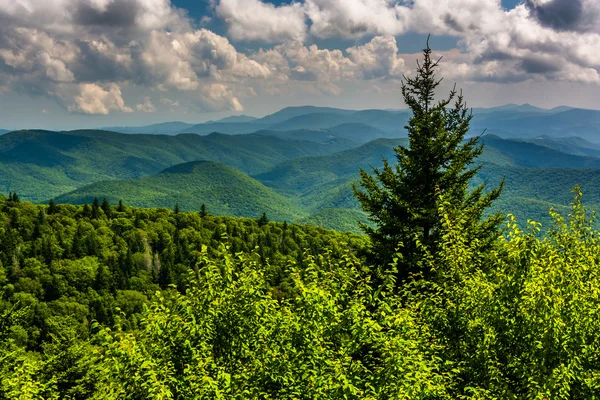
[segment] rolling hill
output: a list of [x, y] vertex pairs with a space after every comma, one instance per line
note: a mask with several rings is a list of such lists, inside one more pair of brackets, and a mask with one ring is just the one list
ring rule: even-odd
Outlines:
[[293, 201], [279, 194], [234, 168], [212, 161], [194, 161], [173, 166], [153, 176], [130, 180], [98, 182], [58, 197], [55, 202], [76, 204], [91, 203], [95, 197], [105, 197], [113, 203], [123, 200], [126, 204], [139, 207], [160, 207], [173, 208], [177, 202], [183, 210], [200, 210], [202, 204], [206, 205], [210, 212], [215, 214], [248, 217], [259, 217], [264, 211], [272, 218], [278, 220], [297, 220], [306, 216]]
[[350, 144], [338, 143], [334, 140], [317, 144], [313, 142], [288, 140], [274, 137], [255, 135], [234, 136], [230, 135], [212, 134], [204, 137], [192, 134], [172, 136], [162, 135], [134, 135], [103, 131], [86, 130], [67, 132], [35, 131], [16, 131], [0, 136], [0, 191], [17, 191], [24, 199], [43, 201], [94, 182], [111, 179], [128, 179], [156, 174], [165, 168], [185, 162], [202, 159], [219, 161], [249, 174], [261, 173], [290, 158], [331, 153], [350, 148]]
[[174, 122], [168, 122], [136, 127], [124, 127], [120, 126], [110, 127], [105, 127], [100, 130], [103, 130], [131, 134], [167, 134], [174, 135], [182, 132], [195, 125], [178, 121]]
[[[251, 177], [240, 171], [217, 162], [203, 161], [180, 164], [165, 170], [154, 176], [120, 181], [103, 181], [79, 189], [57, 198], [57, 202], [74, 203], [79, 204], [92, 201], [94, 197], [107, 197], [112, 203], [122, 199], [128, 204], [145, 207], [172, 207], [178, 202], [184, 210], [199, 210], [204, 202], [215, 214], [255, 217], [264, 212], [272, 219], [303, 223], [309, 223], [339, 230], [358, 232], [357, 220], [365, 222], [366, 218], [353, 195], [351, 184], [358, 180], [358, 169], [382, 166], [382, 157], [390, 159], [394, 156], [393, 147], [406, 139], [378, 139], [357, 148], [328, 155], [295, 158], [282, 162], [269, 171]], [[580, 184], [586, 196], [586, 202], [593, 207], [600, 206], [600, 159], [570, 155], [530, 143], [486, 137], [486, 150], [481, 159], [483, 167], [473, 182], [474, 185], [484, 182], [496, 187], [505, 177], [505, 191], [493, 209], [515, 214], [525, 224], [527, 218], [541, 221], [547, 226], [549, 222], [548, 212], [551, 207], [565, 212], [571, 197], [570, 191], [575, 184]], [[571, 165], [573, 168], [548, 168], [553, 163]], [[493, 162], [501, 159], [502, 166]], [[525, 151], [519, 149], [522, 144]]]
[[581, 156], [600, 157], [600, 144], [596, 144], [588, 141], [580, 137], [575, 136], [567, 137], [557, 137], [555, 138], [544, 135], [531, 139], [525, 139], [525, 141], [546, 147], [547, 147], [566, 153]]

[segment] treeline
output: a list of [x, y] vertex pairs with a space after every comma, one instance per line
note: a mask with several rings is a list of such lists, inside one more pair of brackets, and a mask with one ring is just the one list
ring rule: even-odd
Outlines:
[[105, 201], [81, 206], [57, 205], [52, 202], [47, 206], [21, 202], [11, 193], [9, 199], [0, 195], [0, 277], [1, 309], [5, 310], [16, 304], [28, 310], [23, 323], [12, 335], [16, 343], [38, 351], [62, 325], [76, 326], [84, 337], [92, 320], [112, 327], [117, 309], [125, 313], [127, 322], [135, 325], [133, 316], [139, 314], [156, 291], [174, 285], [183, 293], [187, 287], [190, 271], [195, 267], [199, 251], [206, 247], [208, 257], [214, 257], [220, 244], [227, 244], [230, 253], [254, 253], [269, 272], [268, 285], [276, 289], [285, 284], [284, 266], [288, 263], [304, 266], [308, 255], [316, 256], [326, 248], [339, 254], [348, 245], [359, 249], [364, 239], [311, 226], [269, 222], [266, 214], [257, 220], [209, 215], [205, 210], [198, 213], [185, 213], [178, 210], [131, 208], [121, 204], [113, 207]]

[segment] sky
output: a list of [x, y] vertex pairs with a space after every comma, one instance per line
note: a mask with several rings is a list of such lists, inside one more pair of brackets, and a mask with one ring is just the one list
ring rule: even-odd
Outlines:
[[45, 129], [72, 129], [122, 125], [135, 126], [168, 121], [202, 122], [232, 115], [266, 115], [287, 106], [314, 105], [358, 109], [381, 108], [405, 108], [400, 95], [402, 78], [413, 74], [428, 34], [435, 55], [442, 57], [437, 75], [444, 78], [439, 94], [444, 95], [455, 82], [463, 91], [468, 104], [474, 107], [488, 107], [511, 103], [527, 103], [546, 108], [562, 105], [600, 109], [600, 0], [159, 0], [0, 0], [0, 129], [40, 128]]

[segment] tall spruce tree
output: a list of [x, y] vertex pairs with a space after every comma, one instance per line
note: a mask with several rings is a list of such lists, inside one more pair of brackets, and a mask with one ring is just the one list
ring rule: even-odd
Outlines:
[[479, 136], [465, 139], [472, 116], [468, 110], [462, 94], [453, 89], [445, 99], [435, 102], [435, 90], [442, 80], [436, 78], [435, 72], [439, 62], [432, 59], [428, 41], [424, 50], [422, 63], [417, 62], [417, 75], [413, 78], [404, 78], [402, 89], [403, 99], [413, 113], [406, 127], [409, 139], [409, 147], [398, 146], [394, 149], [397, 162], [394, 166], [384, 159], [382, 168], [375, 168], [372, 175], [361, 169], [360, 187], [354, 184], [355, 195], [373, 223], [373, 227], [362, 224], [362, 228], [371, 239], [371, 261], [386, 268], [398, 254], [398, 278], [403, 279], [412, 273], [421, 273], [427, 278], [431, 271], [420, 271], [419, 265], [426, 249], [434, 255], [440, 238], [441, 221], [438, 212], [440, 195], [444, 196], [444, 202], [468, 221], [468, 230], [464, 233], [485, 247], [498, 237], [498, 226], [504, 216], [495, 214], [483, 219], [483, 213], [501, 193], [503, 185], [485, 192], [485, 183], [469, 191], [469, 182], [482, 167], [472, 165], [484, 149]]
[[101, 206], [101, 208], [106, 216], [110, 219], [112, 215], [112, 210], [109, 201], [105, 198], [104, 197]]

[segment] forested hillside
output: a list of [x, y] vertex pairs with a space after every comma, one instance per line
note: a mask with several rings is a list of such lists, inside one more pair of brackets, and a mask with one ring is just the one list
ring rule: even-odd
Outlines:
[[93, 320], [112, 326], [118, 313], [117, 307], [124, 313], [128, 322], [135, 325], [134, 315], [139, 314], [157, 290], [166, 288], [172, 284], [183, 290], [188, 283], [188, 273], [196, 264], [199, 252], [206, 247], [208, 257], [222, 256], [218, 251], [220, 244], [228, 244], [230, 254], [254, 252], [261, 265], [268, 266], [272, 288], [285, 286], [285, 269], [288, 262], [303, 266], [310, 255], [316, 256], [327, 248], [338, 256], [341, 252], [361, 250], [364, 242], [362, 237], [325, 230], [312, 226], [270, 222], [264, 219], [242, 219], [214, 216], [207, 213], [191, 213], [162, 209], [148, 209], [132, 208], [124, 205], [112, 206], [107, 202], [81, 206], [61, 205], [41, 206], [0, 197], [0, 291], [2, 298], [0, 314], [16, 305], [27, 308], [22, 327], [10, 333], [16, 344], [32, 350], [40, 349], [66, 326], [84, 336]]
[[[393, 148], [399, 144], [406, 145], [406, 139], [379, 138], [360, 145], [357, 138], [343, 139], [332, 135], [330, 131], [303, 131], [269, 132], [250, 135], [231, 135], [213, 134], [203, 137], [195, 135], [129, 135], [100, 131], [48, 132], [44, 131], [25, 131], [8, 133], [0, 138], [0, 184], [5, 194], [15, 190], [22, 199], [46, 203], [53, 197], [58, 203], [91, 204], [94, 198], [108, 198], [113, 204], [123, 199], [127, 204], [143, 207], [173, 207], [177, 203], [185, 211], [199, 211], [203, 203], [215, 214], [256, 218], [266, 212], [269, 217], [280, 222], [312, 222], [328, 228], [360, 232], [356, 220], [365, 220], [352, 193], [351, 183], [358, 180], [358, 168], [381, 167], [383, 158], [393, 158]], [[513, 213], [520, 218], [536, 218], [547, 227], [550, 221], [548, 211], [551, 207], [564, 210], [570, 187], [580, 184], [588, 199], [589, 206], [595, 208], [600, 202], [597, 191], [600, 162], [598, 146], [578, 138], [519, 140], [508, 140], [492, 135], [482, 137], [486, 149], [476, 162], [486, 165], [478, 176], [478, 182], [488, 179], [495, 184], [507, 177], [504, 195], [495, 209]], [[204, 165], [194, 173], [182, 172], [191, 165]], [[365, 136], [381, 134], [376, 131], [365, 129]], [[186, 164], [203, 160], [217, 163]]]
[[60, 203], [82, 204], [86, 202], [90, 204], [99, 193], [104, 193], [109, 202], [116, 203], [122, 199], [125, 203], [141, 207], [161, 207], [172, 208], [177, 202], [184, 211], [200, 211], [203, 204], [209, 207], [212, 213], [219, 215], [258, 217], [266, 212], [269, 217], [281, 222], [285, 220], [298, 220], [307, 215], [304, 211], [293, 199], [285, 197], [238, 170], [215, 161], [195, 161], [173, 166], [153, 176], [126, 181], [105, 181], [88, 186], [58, 197], [55, 202]]
[[35, 201], [44, 201], [88, 184], [109, 179], [126, 179], [153, 175], [168, 167], [185, 162], [201, 160], [219, 161], [249, 174], [264, 172], [286, 159], [302, 156], [327, 154], [346, 149], [348, 145], [338, 144], [334, 139], [320, 143], [289, 140], [266, 136], [254, 135], [235, 136], [214, 134], [203, 137], [196, 135], [167, 136], [163, 135], [128, 135], [105, 131], [83, 131], [61, 132], [39, 131], [17, 131], [0, 136], [0, 187], [2, 192], [17, 191], [23, 198]]

